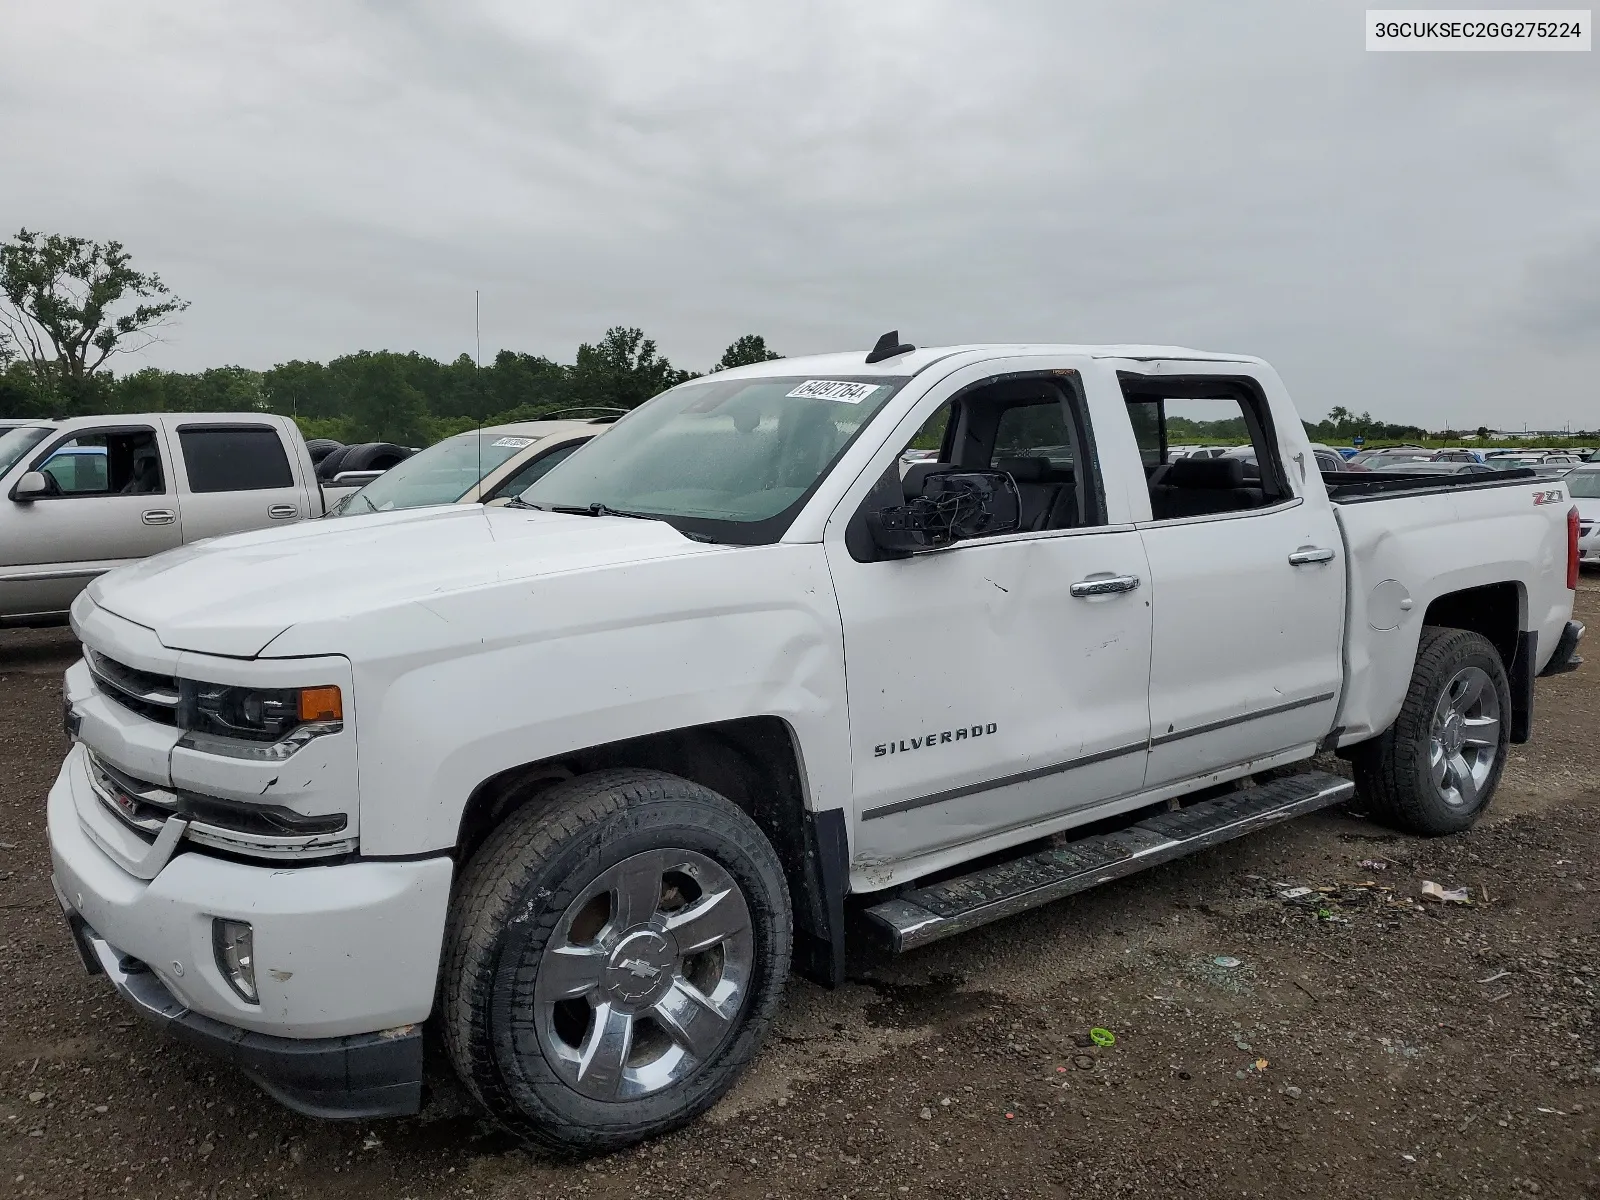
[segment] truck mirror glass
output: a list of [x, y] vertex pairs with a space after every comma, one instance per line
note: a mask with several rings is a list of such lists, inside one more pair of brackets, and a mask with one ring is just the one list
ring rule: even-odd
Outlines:
[[1020, 527], [1020, 496], [1015, 481], [1008, 473], [988, 470], [949, 472], [927, 476], [922, 495], [901, 506], [886, 508], [867, 515], [867, 526], [875, 544], [892, 557], [904, 557], [919, 551], [937, 549], [959, 541], [1014, 532]]

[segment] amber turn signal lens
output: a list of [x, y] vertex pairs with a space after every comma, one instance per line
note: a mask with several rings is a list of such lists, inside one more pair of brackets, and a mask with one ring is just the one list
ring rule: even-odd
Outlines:
[[342, 700], [340, 689], [335, 686], [300, 689], [299, 694], [299, 718], [303, 722], [342, 721]]

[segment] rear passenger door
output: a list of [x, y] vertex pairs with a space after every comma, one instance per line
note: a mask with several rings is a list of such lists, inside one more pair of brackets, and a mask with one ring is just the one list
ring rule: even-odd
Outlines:
[[178, 474], [183, 518], [183, 540], [188, 543], [202, 538], [290, 523], [310, 516], [309, 489], [297, 480], [279, 428], [267, 423], [192, 421], [175, 420], [173, 434], [182, 464]]
[[[1258, 380], [1241, 364], [1138, 363], [1120, 373], [1125, 401], [1150, 477], [1151, 518], [1139, 524], [1150, 571], [1154, 609], [1150, 688], [1151, 750], [1146, 785], [1151, 788], [1249, 764], [1264, 768], [1274, 758], [1302, 757], [1332, 729], [1342, 683], [1345, 578], [1342, 540], [1313, 455], [1305, 443], [1280, 440], [1276, 422], [1299, 420], [1274, 379]], [[1193, 439], [1197, 427], [1202, 436], [1249, 444], [1220, 458], [1162, 463], [1168, 441]]]

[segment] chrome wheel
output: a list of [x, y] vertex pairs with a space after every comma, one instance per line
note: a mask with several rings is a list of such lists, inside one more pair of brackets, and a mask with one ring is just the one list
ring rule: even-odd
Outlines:
[[1435, 789], [1448, 806], [1475, 809], [1500, 753], [1501, 709], [1496, 687], [1486, 671], [1473, 665], [1459, 670], [1446, 685], [1434, 710], [1429, 755], [1430, 776]]
[[709, 1060], [725, 1042], [746, 999], [754, 963], [754, 941], [750, 912], [743, 894], [728, 872], [707, 856], [689, 850], [663, 849], [637, 854], [605, 870], [567, 907], [542, 953], [529, 995], [520, 978], [513, 1006], [517, 1052], [542, 1054], [559, 1077], [582, 1095], [606, 1101], [631, 1100], [669, 1088]]

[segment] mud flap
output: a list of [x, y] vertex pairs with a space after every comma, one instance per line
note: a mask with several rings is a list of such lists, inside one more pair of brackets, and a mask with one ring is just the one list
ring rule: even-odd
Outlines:
[[1511, 698], [1511, 718], [1509, 730], [1509, 741], [1514, 744], [1524, 744], [1530, 740], [1533, 715], [1535, 668], [1538, 639], [1537, 631], [1520, 632], [1514, 657], [1508, 671], [1508, 681]]
[[833, 809], [806, 814], [806, 867], [808, 897], [795, 905], [794, 968], [799, 974], [826, 988], [838, 987], [845, 979], [844, 899], [848, 876], [848, 839], [843, 810]]

